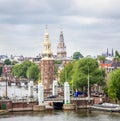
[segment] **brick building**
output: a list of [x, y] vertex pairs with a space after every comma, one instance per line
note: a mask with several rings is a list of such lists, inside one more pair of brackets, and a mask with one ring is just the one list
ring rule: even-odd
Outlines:
[[54, 61], [53, 54], [51, 48], [51, 43], [49, 39], [49, 36], [48, 31], [46, 26], [46, 28], [43, 44], [44, 48], [43, 53], [42, 57], [43, 56], [40, 63], [41, 71], [41, 81], [43, 85], [45, 90], [53, 89], [52, 88], [53, 80], [55, 79], [54, 72]]

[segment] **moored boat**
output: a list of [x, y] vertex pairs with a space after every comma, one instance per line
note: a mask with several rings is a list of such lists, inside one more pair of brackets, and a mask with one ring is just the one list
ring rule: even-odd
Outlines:
[[8, 113], [8, 111], [6, 110], [0, 110], [0, 115], [3, 115]]
[[118, 104], [107, 103], [103, 103], [101, 104], [95, 104], [91, 106], [91, 109], [94, 110], [109, 111], [110, 112], [120, 112], [120, 105]]

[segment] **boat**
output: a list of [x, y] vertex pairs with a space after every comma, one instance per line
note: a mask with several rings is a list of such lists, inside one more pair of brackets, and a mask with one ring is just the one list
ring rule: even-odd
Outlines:
[[8, 111], [6, 110], [0, 110], [0, 115], [3, 115], [8, 113]]
[[120, 105], [119, 104], [107, 103], [104, 103], [100, 104], [95, 104], [91, 106], [90, 105], [91, 110], [98, 110], [102, 111], [115, 112], [120, 112]]

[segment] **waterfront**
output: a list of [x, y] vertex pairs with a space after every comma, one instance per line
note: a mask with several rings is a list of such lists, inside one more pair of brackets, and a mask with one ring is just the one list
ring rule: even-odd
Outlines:
[[[28, 96], [28, 89], [27, 89], [24, 87], [19, 87], [15, 86], [15, 84], [11, 86], [7, 86], [7, 94], [9, 98], [21, 98], [27, 96]], [[5, 94], [6, 88], [6, 83], [4, 82], [0, 82], [0, 96], [6, 95]], [[34, 97], [37, 97], [37, 94], [35, 90], [33, 93]]]
[[[4, 115], [0, 115], [0, 121], [15, 121], [13, 120], [20, 121], [57, 121], [55, 120], [60, 121], [119, 121], [120, 119], [120, 113], [114, 113], [106, 112], [92, 111], [90, 114], [89, 110], [82, 109], [78, 109], [78, 110], [69, 111], [61, 110], [48, 110], [40, 112], [35, 112], [31, 111], [31, 112], [26, 111], [22, 112], [9, 112], [8, 114]], [[12, 87], [8, 87], [8, 96], [11, 97], [18, 96], [16, 97], [26, 96], [28, 94], [28, 90], [27, 90], [23, 87], [19, 88], [15, 86], [10, 86]], [[5, 83], [3, 82], [1, 82], [0, 93], [1, 97], [5, 89]], [[35, 92], [33, 94], [37, 96]]]
[[43, 112], [38, 112], [40, 113], [34, 112], [18, 112], [10, 113], [6, 115], [1, 115], [0, 117], [0, 121], [16, 121], [14, 120], [19, 121], [119, 121], [120, 119], [120, 113], [115, 113], [99, 112], [91, 112], [90, 114], [88, 110], [85, 110], [81, 109], [83, 110], [71, 111], [65, 111], [51, 110]]

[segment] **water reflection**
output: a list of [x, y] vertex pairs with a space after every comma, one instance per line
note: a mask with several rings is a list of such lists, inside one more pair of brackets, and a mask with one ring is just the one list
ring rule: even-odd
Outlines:
[[20, 121], [120, 121], [120, 113], [116, 113], [116, 114], [111, 113], [93, 112], [91, 112], [90, 114], [88, 110], [84, 110], [70, 111], [63, 111], [50, 110], [46, 111], [37, 113], [39, 112], [16, 112], [8, 114], [9, 115], [0, 116], [0, 121], [15, 121], [13, 120]]

